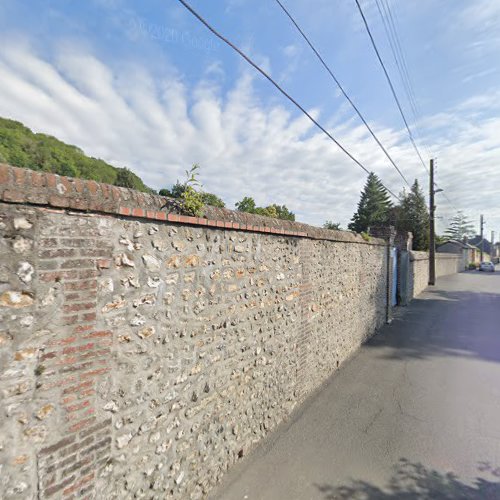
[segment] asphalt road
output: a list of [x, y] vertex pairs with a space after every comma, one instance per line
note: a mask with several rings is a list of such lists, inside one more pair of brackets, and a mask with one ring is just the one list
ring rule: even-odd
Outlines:
[[469, 272], [440, 279], [437, 286], [425, 292], [383, 329], [351, 359], [284, 424], [249, 456], [229, 472], [214, 498], [226, 500], [385, 499], [500, 499], [500, 273]]

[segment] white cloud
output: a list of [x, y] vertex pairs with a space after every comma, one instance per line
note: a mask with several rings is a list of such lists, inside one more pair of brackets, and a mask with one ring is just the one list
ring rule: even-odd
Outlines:
[[477, 0], [474, 2], [469, 4], [459, 13], [458, 18], [465, 27], [482, 32], [500, 26], [500, 0]]
[[[213, 76], [219, 74], [219, 65], [215, 65], [196, 86], [188, 87], [174, 68], [162, 78], [154, 77], [140, 65], [122, 62], [109, 67], [87, 51], [73, 47], [62, 50], [52, 63], [38, 56], [28, 45], [4, 45], [0, 54], [0, 115], [19, 120], [36, 131], [42, 131], [79, 146], [88, 154], [102, 158], [118, 166], [128, 166], [155, 189], [170, 185], [194, 162], [202, 164], [201, 177], [206, 189], [222, 196], [230, 207], [245, 195], [253, 196], [258, 204], [283, 203], [298, 214], [298, 220], [318, 224], [328, 219], [347, 223], [355, 209], [359, 193], [365, 181], [365, 174], [303, 116], [292, 113], [287, 105], [263, 105], [252, 88], [255, 77], [244, 71], [230, 90], [224, 93]], [[467, 100], [459, 107], [427, 118], [421, 125], [433, 150], [439, 152], [438, 182], [458, 206], [474, 217], [483, 212], [489, 223], [488, 229], [500, 230], [500, 183], [492, 177], [500, 162], [500, 119], [491, 114], [492, 108], [500, 109], [499, 94], [493, 92]], [[402, 189], [402, 182], [363, 127], [341, 115], [333, 117], [320, 116], [317, 110], [313, 113], [330, 127], [333, 134], [364, 163], [379, 174], [387, 185], [397, 193]], [[371, 124], [409, 179], [419, 177], [422, 185], [427, 186], [424, 172], [403, 132], [374, 123]], [[442, 200], [440, 207], [442, 215], [452, 215], [453, 211]]]
[[285, 68], [281, 73], [278, 78], [279, 84], [288, 83], [292, 77], [300, 67], [300, 63], [303, 62], [302, 55], [302, 48], [295, 44], [289, 44], [282, 49], [282, 53], [286, 60], [286, 64]]
[[464, 8], [459, 10], [452, 16], [451, 21], [448, 25], [448, 29], [452, 33], [454, 42], [465, 40], [465, 50], [467, 55], [474, 63], [483, 62], [488, 65], [492, 63], [489, 56], [493, 54], [495, 58], [500, 47], [500, 38], [499, 34], [500, 26], [500, 0], [477, 0], [473, 2], [466, 2]]
[[499, 70], [496, 68], [490, 68], [485, 70], [473, 73], [472, 73], [468, 75], [462, 79], [462, 83], [467, 83], [471, 81], [483, 78], [486, 76], [496, 73]]
[[284, 46], [283, 52], [285, 56], [290, 58], [295, 57], [301, 52], [301, 50], [299, 46], [295, 44], [290, 44], [285, 47]]

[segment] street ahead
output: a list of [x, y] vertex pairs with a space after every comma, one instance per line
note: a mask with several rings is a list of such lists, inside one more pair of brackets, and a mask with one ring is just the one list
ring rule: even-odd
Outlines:
[[440, 279], [437, 285], [423, 294], [367, 344], [285, 424], [250, 456], [229, 473], [215, 497], [226, 500], [244, 499], [289, 500], [320, 499], [324, 500], [343, 499], [500, 499], [500, 272], [492, 273], [469, 272]]

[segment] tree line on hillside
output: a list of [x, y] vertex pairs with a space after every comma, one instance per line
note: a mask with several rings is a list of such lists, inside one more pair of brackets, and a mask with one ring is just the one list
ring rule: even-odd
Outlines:
[[34, 133], [20, 122], [0, 117], [0, 161], [19, 167], [27, 168], [32, 170], [50, 172], [65, 176], [87, 179], [146, 192], [154, 191], [145, 185], [141, 179], [127, 168], [117, 168], [100, 159], [89, 157], [79, 148], [65, 143], [51, 136], [41, 133]]

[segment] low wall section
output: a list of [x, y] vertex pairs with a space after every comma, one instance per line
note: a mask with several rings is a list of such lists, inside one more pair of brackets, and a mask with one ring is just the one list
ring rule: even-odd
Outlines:
[[[410, 252], [410, 288], [412, 291], [412, 298], [423, 292], [428, 285], [429, 279], [429, 254], [426, 252], [416, 252]], [[437, 278], [464, 271], [464, 260], [461, 254], [452, 254], [436, 253], [436, 278]]]
[[364, 241], [360, 236], [208, 207], [206, 218], [183, 217], [163, 211], [164, 198], [109, 186], [0, 165], [0, 498], [203, 498], [227, 469], [292, 412], [293, 408], [325, 379], [383, 323], [386, 316], [387, 248], [382, 240]]

